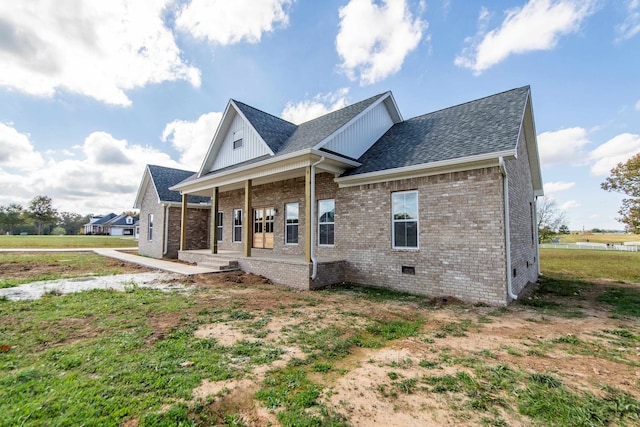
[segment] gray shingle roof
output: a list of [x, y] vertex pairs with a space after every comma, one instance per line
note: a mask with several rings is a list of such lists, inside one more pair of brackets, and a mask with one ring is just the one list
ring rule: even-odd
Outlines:
[[[148, 165], [148, 168], [157, 191], [159, 197], [162, 202], [182, 202], [181, 192], [169, 190], [169, 188], [191, 177], [197, 173], [194, 172], [154, 165]], [[188, 195], [188, 203], [206, 203], [210, 201], [210, 198], [206, 197]]]
[[417, 165], [515, 149], [530, 87], [526, 86], [420, 116], [395, 124], [367, 151], [358, 160], [362, 165], [342, 175], [347, 176]]
[[233, 101], [276, 155], [280, 155], [311, 148], [336, 131], [384, 95], [383, 93], [364, 100], [298, 125], [289, 122], [235, 100]]
[[295, 131], [297, 127], [296, 125], [287, 121], [257, 109], [241, 102], [235, 100], [233, 101], [271, 149], [276, 154], [287, 140]]
[[304, 149], [311, 148], [329, 136], [363, 111], [384, 95], [384, 93], [382, 93], [317, 118], [300, 124], [296, 130], [286, 143], [278, 154], [285, 154]]
[[89, 224], [96, 225], [102, 225], [108, 222], [117, 216], [118, 215], [114, 213], [110, 213], [108, 214], [103, 216], [94, 222]]

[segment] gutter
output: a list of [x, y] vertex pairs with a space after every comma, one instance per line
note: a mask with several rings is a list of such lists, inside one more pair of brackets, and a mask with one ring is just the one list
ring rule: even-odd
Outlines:
[[310, 257], [313, 265], [312, 270], [311, 280], [315, 280], [317, 277], [317, 260], [315, 256], [316, 237], [315, 234], [316, 227], [314, 226], [316, 222], [316, 214], [315, 191], [315, 167], [324, 161], [325, 161], [325, 157], [323, 155], [317, 162], [312, 164], [310, 173], [311, 175], [310, 180], [311, 178], [311, 221], [311, 252]]
[[167, 254], [168, 250], [168, 240], [169, 218], [169, 213], [170, 205], [168, 204], [163, 204], [164, 208], [165, 208], [164, 221], [164, 233], [163, 252], [163, 256]]
[[504, 159], [501, 155], [499, 159], [500, 170], [503, 176], [504, 211], [505, 235], [506, 268], [507, 291], [509, 298], [517, 301], [518, 297], [513, 291], [512, 285], [511, 264], [511, 255], [510, 232], [509, 200], [508, 176], [505, 165]]

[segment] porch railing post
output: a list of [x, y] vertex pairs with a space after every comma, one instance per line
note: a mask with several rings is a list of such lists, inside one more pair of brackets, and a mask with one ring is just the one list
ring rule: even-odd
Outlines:
[[249, 179], [245, 181], [245, 188], [244, 190], [245, 194], [244, 215], [243, 225], [244, 257], [250, 257], [252, 244], [251, 237], [252, 237], [253, 217], [251, 203], [251, 198], [252, 180]]
[[312, 205], [311, 196], [311, 166], [307, 166], [305, 172], [305, 239], [305, 261], [310, 264], [311, 260], [311, 234], [312, 220], [311, 209]]
[[186, 246], [187, 226], [186, 221], [187, 223], [187, 194], [183, 193], [182, 196], [181, 220], [180, 245], [180, 251], [186, 250]]
[[214, 187], [212, 191], [211, 204], [211, 231], [210, 235], [211, 237], [211, 254], [218, 254], [218, 213], [219, 207], [218, 198], [219, 192], [218, 187]]

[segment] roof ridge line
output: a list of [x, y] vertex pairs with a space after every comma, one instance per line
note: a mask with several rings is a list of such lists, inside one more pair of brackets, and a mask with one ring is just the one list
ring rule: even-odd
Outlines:
[[525, 88], [529, 88], [530, 90], [530, 85], [527, 85], [515, 88], [514, 88], [497, 93], [485, 96], [475, 99], [460, 103], [452, 106], [446, 107], [426, 113], [415, 116], [404, 120], [405, 121], [425, 116], [444, 111], [451, 109], [460, 107], [465, 105], [501, 95], [510, 92], [518, 90]]

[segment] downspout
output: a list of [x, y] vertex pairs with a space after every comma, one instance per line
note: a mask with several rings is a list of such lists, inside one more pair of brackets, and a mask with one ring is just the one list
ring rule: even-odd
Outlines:
[[165, 207], [164, 221], [164, 237], [163, 246], [164, 244], [163, 252], [163, 256], [167, 254], [168, 250], [168, 241], [169, 219], [169, 210], [170, 206], [167, 204], [163, 206]]
[[537, 210], [538, 196], [534, 196], [534, 207], [533, 211], [534, 217], [534, 222], [533, 226], [535, 233], [536, 256], [537, 264], [538, 276], [542, 276], [540, 265], [539, 237], [538, 223]]
[[312, 270], [311, 280], [315, 280], [317, 277], [317, 260], [315, 256], [316, 237], [315, 234], [316, 229], [315, 225], [316, 221], [315, 217], [316, 215], [315, 190], [315, 167], [321, 163], [326, 159], [323, 155], [318, 162], [311, 164], [310, 178], [311, 194], [310, 199], [311, 197], [311, 250], [310, 257], [313, 265]]
[[504, 158], [500, 156], [499, 161], [500, 170], [503, 176], [504, 211], [505, 235], [506, 266], [507, 291], [509, 297], [513, 300], [517, 300], [518, 296], [513, 291], [512, 286], [511, 263], [511, 254], [510, 231], [509, 201], [508, 177], [505, 165]]

